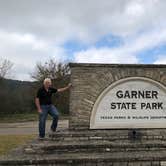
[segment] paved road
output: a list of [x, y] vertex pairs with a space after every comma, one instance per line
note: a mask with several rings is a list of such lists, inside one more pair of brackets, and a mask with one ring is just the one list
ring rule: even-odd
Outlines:
[[[38, 134], [38, 122], [36, 121], [32, 122], [28, 122], [14, 123], [0, 123], [0, 135], [20, 135], [24, 134], [22, 135], [29, 134]], [[58, 127], [58, 129], [62, 130], [68, 128], [68, 120], [59, 120]], [[46, 132], [48, 132], [50, 128], [51, 122], [52, 122], [51, 120], [47, 120], [46, 127]]]

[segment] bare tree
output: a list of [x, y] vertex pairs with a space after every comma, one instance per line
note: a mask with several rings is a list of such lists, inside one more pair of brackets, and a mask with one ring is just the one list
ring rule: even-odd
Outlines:
[[13, 65], [14, 64], [10, 61], [9, 60], [0, 58], [0, 78], [2, 78], [6, 77], [9, 73]]
[[[37, 81], [39, 81], [41, 84], [45, 77], [46, 78], [51, 78], [53, 82], [52, 82], [54, 87], [59, 88], [60, 88], [67, 85], [69, 83], [70, 79], [70, 69], [68, 64], [61, 63], [57, 63], [54, 59], [51, 59], [49, 60], [43, 64], [42, 63], [38, 63], [36, 64], [36, 68], [34, 72], [34, 73], [31, 74], [31, 77]], [[54, 103], [62, 114], [68, 114], [69, 110], [69, 95], [70, 91], [66, 91], [62, 94], [58, 93], [54, 96], [53, 95], [54, 99], [53, 101]], [[36, 84], [36, 86], [39, 86], [39, 84]], [[58, 97], [58, 101], [57, 99]]]
[[57, 79], [62, 78], [67, 75], [70, 74], [70, 69], [68, 64], [58, 63], [56, 62], [52, 59], [49, 60], [43, 64], [41, 63], [37, 63], [36, 66], [35, 72], [31, 74], [31, 77], [36, 80], [38, 81], [42, 81], [44, 78], [48, 77], [54, 80]]

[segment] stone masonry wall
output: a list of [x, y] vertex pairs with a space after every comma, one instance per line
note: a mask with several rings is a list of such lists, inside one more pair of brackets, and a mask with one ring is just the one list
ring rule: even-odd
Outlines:
[[161, 83], [166, 86], [166, 65], [150, 65], [128, 64], [82, 64], [72, 63], [70, 64], [71, 70], [71, 82], [73, 86], [71, 90], [70, 97], [70, 118], [69, 125], [70, 129], [89, 129], [90, 123], [91, 112], [93, 108], [93, 106], [96, 100], [103, 90], [109, 86], [109, 85], [118, 80], [121, 79], [129, 77], [144, 77], [152, 79]]

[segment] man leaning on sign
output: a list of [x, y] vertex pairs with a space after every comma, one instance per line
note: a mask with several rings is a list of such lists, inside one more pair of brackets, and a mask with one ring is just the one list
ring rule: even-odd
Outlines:
[[40, 140], [44, 139], [45, 135], [45, 127], [47, 115], [49, 114], [51, 115], [53, 119], [51, 127], [51, 131], [54, 132], [55, 132], [57, 127], [59, 114], [57, 109], [52, 103], [52, 95], [53, 93], [62, 92], [69, 89], [71, 86], [71, 84], [69, 84], [66, 87], [57, 89], [52, 87], [52, 82], [50, 78], [45, 78], [47, 79], [44, 79], [43, 85], [38, 91], [35, 99], [35, 103], [39, 114], [39, 138]]

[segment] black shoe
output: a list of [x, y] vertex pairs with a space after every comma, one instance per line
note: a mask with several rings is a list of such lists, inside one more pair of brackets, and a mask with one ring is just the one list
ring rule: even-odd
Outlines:
[[39, 135], [38, 140], [42, 141], [45, 140], [45, 137], [40, 137]]
[[52, 132], [56, 132], [56, 129], [52, 129], [51, 127], [50, 131]]
[[61, 131], [57, 129], [54, 129], [56, 130], [50, 129], [52, 133], [59, 132]]

